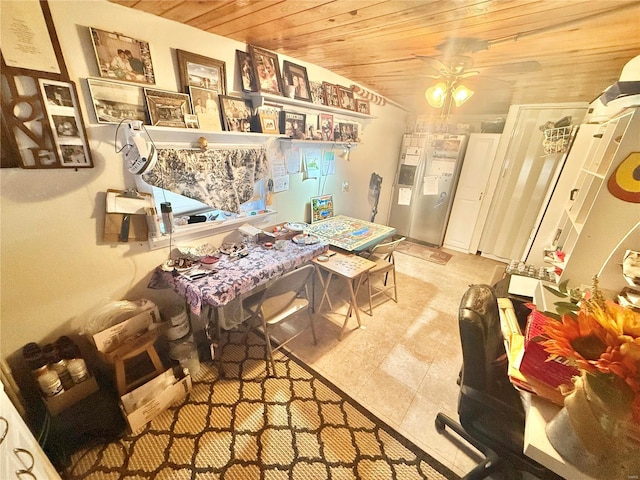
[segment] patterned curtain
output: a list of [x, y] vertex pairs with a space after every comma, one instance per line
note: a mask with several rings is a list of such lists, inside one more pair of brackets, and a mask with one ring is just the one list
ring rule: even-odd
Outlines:
[[214, 208], [229, 212], [238, 213], [241, 204], [251, 199], [253, 195], [255, 182], [266, 177], [269, 172], [265, 147], [236, 147], [211, 149], [204, 151], [188, 149], [158, 149], [158, 160], [154, 169], [142, 175], [143, 180], [149, 184], [200, 201]]

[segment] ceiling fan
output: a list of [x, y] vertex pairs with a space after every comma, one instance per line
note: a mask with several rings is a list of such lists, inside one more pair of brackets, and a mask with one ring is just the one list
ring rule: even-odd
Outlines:
[[488, 49], [491, 41], [462, 37], [457, 38], [453, 37], [436, 47], [443, 55], [435, 56], [413, 55], [418, 59], [425, 63], [432, 72], [420, 76], [437, 80], [435, 84], [426, 89], [425, 96], [431, 106], [437, 108], [443, 108], [443, 116], [447, 115], [452, 102], [458, 107], [468, 100], [475, 92], [462, 83], [463, 80], [475, 77], [498, 82], [511, 83], [504, 79], [487, 76], [485, 72], [506, 75], [536, 71], [540, 69], [540, 63], [532, 61], [508, 63], [482, 69], [482, 75], [480, 69], [474, 69], [474, 59], [466, 54]]
[[[422, 61], [437, 74], [435, 78], [441, 77], [449, 79], [461, 79], [481, 74], [478, 69], [474, 69], [474, 58], [465, 54], [486, 50], [497, 41], [484, 40], [466, 37], [453, 37], [436, 46], [437, 50], [441, 52], [440, 56], [413, 55]], [[482, 74], [486, 72], [491, 75], [528, 73], [540, 70], [542, 66], [536, 61], [522, 61], [501, 64], [482, 68]]]

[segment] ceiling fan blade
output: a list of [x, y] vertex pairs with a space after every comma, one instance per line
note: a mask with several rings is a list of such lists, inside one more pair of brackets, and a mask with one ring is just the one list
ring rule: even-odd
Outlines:
[[475, 70], [466, 72], [456, 76], [459, 78], [466, 78], [476, 76], [480, 74], [481, 73], [477, 70]]
[[497, 65], [482, 67], [481, 70], [488, 72], [491, 74], [501, 74], [530, 73], [539, 71], [543, 68], [540, 63], [536, 61], [522, 61], [520, 62], [514, 62]]
[[446, 56], [457, 56], [469, 52], [473, 53], [488, 49], [490, 42], [486, 40], [468, 37], [451, 37], [435, 47]]
[[449, 67], [442, 62], [436, 57], [432, 57], [419, 55], [415, 55], [415, 57], [426, 63], [430, 67], [444, 75], [450, 75], [453, 73]]

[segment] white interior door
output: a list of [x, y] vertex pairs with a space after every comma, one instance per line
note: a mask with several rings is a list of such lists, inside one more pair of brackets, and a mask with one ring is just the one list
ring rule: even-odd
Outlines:
[[487, 186], [491, 169], [496, 153], [501, 134], [474, 134], [470, 136], [457, 188], [455, 194], [454, 201], [445, 236], [444, 247], [469, 253], [475, 253], [478, 245], [478, 240], [473, 241], [474, 237], [479, 239], [479, 235], [473, 235], [477, 230], [482, 231], [486, 217], [480, 214], [482, 203]]

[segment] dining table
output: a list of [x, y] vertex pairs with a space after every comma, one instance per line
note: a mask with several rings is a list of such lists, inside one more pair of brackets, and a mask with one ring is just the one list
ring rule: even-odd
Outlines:
[[265, 243], [255, 242], [244, 245], [236, 251], [227, 254], [218, 252], [214, 255], [219, 258], [210, 271], [197, 266], [190, 269], [180, 269], [168, 267], [164, 264], [155, 269], [149, 282], [149, 288], [170, 288], [183, 298], [189, 312], [202, 317], [206, 310], [205, 332], [210, 343], [212, 361], [215, 357], [215, 347], [220, 338], [221, 330], [234, 328], [244, 320], [242, 313], [242, 299], [266, 287], [268, 282], [310, 261], [316, 257], [328, 251], [328, 243], [317, 238], [311, 243], [297, 243], [293, 240], [277, 242], [273, 245]]
[[343, 215], [338, 215], [321, 221], [313, 223], [304, 231], [309, 234], [314, 235], [329, 243], [331, 246], [336, 247], [345, 251], [356, 253], [361, 252], [375, 245], [392, 236], [396, 233], [396, 228], [363, 220]]

